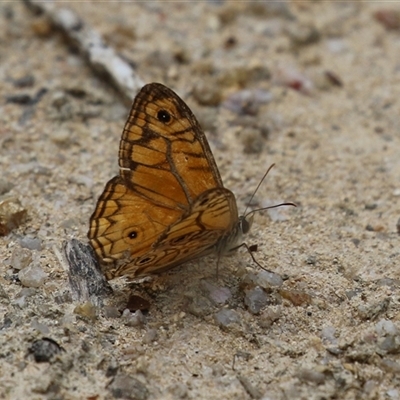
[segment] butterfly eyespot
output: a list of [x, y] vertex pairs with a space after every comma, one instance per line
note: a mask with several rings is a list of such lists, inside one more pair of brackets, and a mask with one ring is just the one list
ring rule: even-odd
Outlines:
[[165, 110], [159, 110], [157, 114], [157, 119], [161, 122], [165, 123], [169, 123], [171, 120], [171, 116], [169, 112]]
[[135, 231], [130, 231], [128, 235], [129, 239], [133, 239], [137, 238], [137, 232]]

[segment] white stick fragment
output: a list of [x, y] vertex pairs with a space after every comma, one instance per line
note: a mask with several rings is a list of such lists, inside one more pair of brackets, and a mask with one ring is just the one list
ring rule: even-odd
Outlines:
[[117, 90], [124, 95], [126, 101], [130, 104], [144, 83], [129, 64], [119, 56], [114, 50], [105, 43], [99, 33], [92, 29], [86, 24], [82, 20], [74, 11], [66, 8], [57, 7], [56, 3], [45, 2], [37, 0], [23, 0], [28, 8], [37, 13], [43, 13], [51, 22], [66, 35], [70, 42], [72, 42], [84, 56], [95, 71], [108, 78]]

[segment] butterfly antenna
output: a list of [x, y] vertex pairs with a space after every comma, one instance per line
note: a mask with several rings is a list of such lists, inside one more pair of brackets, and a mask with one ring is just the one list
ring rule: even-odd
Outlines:
[[261, 211], [275, 208], [283, 206], [292, 206], [296, 207], [298, 206], [294, 203], [290, 202], [285, 202], [276, 205], [265, 207], [259, 208], [251, 211], [247, 214], [244, 214], [247, 216], [253, 214], [253, 213]]
[[[251, 196], [251, 197], [246, 207], [243, 215], [249, 215], [245, 213], [248, 211], [247, 210], [251, 204], [252, 201], [255, 195], [263, 182], [270, 171], [275, 165], [275, 163], [273, 163], [268, 169], [265, 173]], [[250, 215], [253, 211], [249, 213]]]

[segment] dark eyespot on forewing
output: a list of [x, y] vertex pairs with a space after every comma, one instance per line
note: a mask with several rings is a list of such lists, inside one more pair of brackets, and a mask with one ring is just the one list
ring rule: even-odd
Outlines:
[[167, 110], [161, 109], [163, 110], [159, 110], [157, 114], [157, 119], [161, 122], [167, 124], [171, 121], [171, 115]]

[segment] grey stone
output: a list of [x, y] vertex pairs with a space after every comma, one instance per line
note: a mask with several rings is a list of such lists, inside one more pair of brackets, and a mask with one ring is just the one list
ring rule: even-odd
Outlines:
[[18, 272], [18, 277], [22, 285], [26, 287], [37, 288], [42, 286], [48, 276], [39, 265], [32, 263], [27, 267], [22, 270]]

